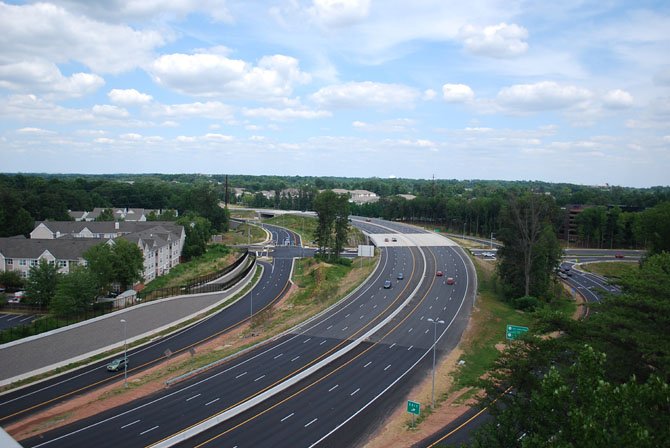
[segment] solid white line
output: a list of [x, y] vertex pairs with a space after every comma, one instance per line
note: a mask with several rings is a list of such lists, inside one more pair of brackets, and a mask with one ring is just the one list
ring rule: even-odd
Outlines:
[[186, 402], [187, 400], [187, 402], [200, 396], [202, 395], [200, 394], [196, 394], [198, 395], [195, 395], [185, 400]]
[[310, 426], [310, 425], [318, 420], [318, 418], [314, 418], [314, 419], [305, 425], [304, 427], [306, 427]]
[[387, 365], [384, 369], [384, 371], [388, 370], [391, 366], [391, 364]]
[[205, 406], [209, 406], [209, 405], [214, 403], [220, 400], [220, 398], [217, 398], [205, 404]]
[[143, 435], [160, 427], [159, 426], [158, 424], [157, 426], [153, 426], [155, 427], [149, 429], [145, 431], [140, 433], [139, 435]]
[[327, 391], [331, 392], [340, 386], [338, 385], [340, 384], [338, 384], [334, 386]]
[[262, 375], [254, 380], [254, 382], [258, 381], [266, 376], [265, 374], [263, 375]]
[[280, 420], [280, 422], [283, 422], [288, 419], [292, 417], [293, 415], [294, 417], [294, 413], [290, 413], [292, 414], [289, 414]]
[[360, 388], [358, 388], [349, 395], [351, 396], [355, 395], [359, 390], [360, 392]]
[[237, 379], [247, 374], [249, 372], [244, 371], [246, 372], [244, 372], [240, 374], [235, 377]]
[[139, 420], [136, 420], [123, 426], [121, 426], [121, 429], [124, 429], [137, 423], [141, 421], [141, 420], [137, 419]]

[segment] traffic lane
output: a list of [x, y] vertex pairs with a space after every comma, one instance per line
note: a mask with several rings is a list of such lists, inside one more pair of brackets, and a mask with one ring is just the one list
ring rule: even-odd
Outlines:
[[[471, 442], [473, 433], [483, 425], [488, 422], [493, 418], [487, 409], [479, 409], [473, 406], [460, 416], [436, 433], [411, 446], [411, 448], [432, 448], [438, 446], [458, 447]], [[467, 427], [467, 431], [462, 429]]]
[[276, 225], [268, 224], [263, 224], [264, 227], [268, 229], [271, 233], [274, 241], [276, 245], [280, 245], [291, 246], [300, 245], [300, 238], [297, 233], [285, 228]]
[[416, 227], [396, 222], [383, 220], [375, 218], [370, 218], [358, 216], [352, 216], [352, 224], [361, 228], [370, 229], [370, 233], [388, 233], [388, 229], [391, 229], [399, 233], [409, 234], [424, 233], [428, 233], [426, 230]]
[[[283, 403], [260, 416], [251, 424], [244, 425], [242, 430], [236, 430], [212, 442], [211, 446], [231, 446], [238, 443], [242, 446], [283, 446], [280, 440], [301, 446], [308, 446], [339, 423], [351, 417], [352, 408], [340, 404], [336, 405], [327, 397], [337, 389], [350, 397], [356, 396], [365, 402], [369, 402], [371, 397], [376, 397], [396, 379], [393, 375], [404, 372], [431, 351], [434, 335], [433, 324], [425, 320], [416, 319], [398, 327], [380, 344], [375, 344], [365, 356], [354, 360], [343, 371], [332, 377], [328, 381], [316, 383], [308, 396], [296, 397], [296, 402], [289, 404]], [[408, 315], [416, 317], [423, 312], [431, 310], [433, 296], [442, 292], [431, 288]], [[221, 428], [236, 426], [237, 420], [198, 437], [193, 443], [210, 438], [225, 431]], [[316, 412], [306, 415], [295, 410], [318, 408]], [[292, 427], [286, 426], [293, 416], [297, 416]], [[267, 432], [260, 433], [257, 428], [268, 428], [271, 438]], [[447, 314], [437, 313], [438, 318], [450, 318]], [[392, 381], [384, 381], [385, 375], [391, 375]], [[460, 335], [449, 342], [455, 345]], [[437, 282], [437, 289], [442, 290], [444, 286]], [[453, 315], [449, 322], [453, 323], [456, 319]], [[284, 438], [277, 435], [283, 433], [288, 435]], [[301, 430], [310, 426], [310, 432]], [[305, 437], [296, 440], [296, 434]], [[325, 397], [326, 402], [318, 404]]]
[[29, 325], [41, 316], [34, 314], [26, 314], [4, 313], [0, 313], [0, 331], [11, 328], [17, 327], [23, 325]]
[[[147, 345], [128, 351], [129, 363], [128, 373], [133, 374], [163, 361], [168, 350], [171, 355], [188, 349], [225, 332], [248, 319], [250, 311], [250, 302], [252, 294], [256, 313], [278, 299], [287, 286], [292, 262], [288, 260], [277, 260], [273, 273], [271, 269], [265, 269], [260, 281], [252, 293], [247, 294], [234, 304], [218, 313], [210, 316], [206, 319]], [[76, 393], [80, 393], [119, 380], [125, 372], [109, 373], [105, 367], [114, 357], [104, 360], [31, 386], [5, 394], [0, 397], [0, 421], [4, 424], [16, 420], [29, 413], [63, 401]]]
[[[271, 349], [267, 351], [272, 360], [263, 360], [259, 356], [255, 363], [261, 367], [254, 368], [245, 362], [234, 366], [226, 370], [225, 374], [217, 375], [222, 377], [217, 379], [217, 384], [212, 386], [214, 390], [209, 390], [191, 391], [195, 394], [192, 399], [195, 406], [198, 402], [197, 398], [201, 396], [208, 397], [212, 397], [217, 391], [220, 393], [222, 389], [220, 383], [228, 385], [235, 384], [235, 381], [241, 378], [249, 379], [249, 383], [251, 386], [251, 373], [257, 375], [252, 382], [262, 381], [259, 385], [272, 379], [277, 380], [276, 375], [282, 376], [286, 374], [287, 370], [281, 370], [281, 361], [276, 361], [281, 358], [287, 364], [299, 361], [304, 362], [309, 362], [310, 353], [305, 351], [305, 344], [311, 341], [311, 347], [318, 347], [318, 350], [328, 349], [328, 345], [324, 346], [327, 340], [320, 341], [311, 337], [303, 338], [302, 342], [298, 340], [296, 345], [300, 347], [300, 351], [291, 353], [283, 351], [279, 349], [275, 350]], [[161, 403], [157, 411], [153, 410], [144, 412], [142, 417], [135, 418], [135, 420], [148, 421], [152, 422], [151, 437], [160, 437], [164, 435], [170, 435], [170, 431], [174, 431], [175, 427], [169, 416], [167, 423], [160, 419], [162, 413], [159, 409], [165, 409], [174, 405], [183, 412], [187, 405], [181, 403], [183, 399], [175, 394], [171, 394], [166, 401]], [[225, 393], [225, 398], [221, 400], [216, 400], [217, 406], [235, 404], [229, 401], [234, 400], [242, 399], [246, 393], [252, 393], [243, 387], [238, 385], [233, 393]], [[179, 420], [181, 424], [191, 423], [192, 418], [196, 419], [193, 423], [197, 422], [197, 418], [205, 418], [195, 410], [191, 410], [185, 413], [188, 417], [183, 417]], [[71, 443], [84, 444], [90, 441], [85, 437], [97, 437], [90, 432], [82, 436], [79, 436], [75, 439], [68, 437], [64, 446]], [[71, 426], [59, 432], [49, 433], [48, 437], [51, 439], [57, 439], [65, 434], [70, 434], [75, 431], [81, 431], [75, 427]], [[104, 428], [98, 424], [95, 432], [96, 434], [102, 431], [112, 434], [116, 428]], [[113, 420], [118, 418], [112, 415], [99, 416], [103, 421], [110, 418]], [[272, 372], [266, 373], [262, 373], [263, 369], [267, 369], [271, 364], [273, 367]], [[257, 392], [258, 385], [253, 384], [251, 389]], [[348, 317], [352, 313], [347, 313], [344, 318]], [[362, 320], [360, 319], [355, 322], [356, 325]], [[292, 366], [289, 364], [289, 372]], [[206, 385], [212, 383], [201, 383]], [[159, 415], [154, 415], [156, 411]], [[167, 430], [167, 434], [162, 433]], [[140, 437], [136, 433], [135, 436]]]

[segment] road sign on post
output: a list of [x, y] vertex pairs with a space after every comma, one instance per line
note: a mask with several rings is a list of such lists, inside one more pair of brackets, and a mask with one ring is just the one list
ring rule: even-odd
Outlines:
[[516, 339], [523, 333], [528, 332], [528, 327], [521, 326], [511, 325], [508, 324], [506, 328], [506, 337], [508, 340], [512, 340]]
[[415, 415], [419, 415], [420, 413], [420, 403], [411, 401], [408, 400], [407, 405], [407, 412]]

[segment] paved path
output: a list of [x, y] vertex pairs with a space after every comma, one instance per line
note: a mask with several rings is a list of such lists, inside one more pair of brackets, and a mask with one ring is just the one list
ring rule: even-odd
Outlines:
[[0, 346], [0, 384], [6, 384], [9, 379], [16, 380], [16, 377], [29, 376], [78, 360], [86, 358], [114, 347], [121, 347], [124, 341], [122, 318], [126, 320], [128, 342], [135, 340], [160, 330], [164, 327], [168, 327], [181, 320], [186, 320], [192, 316], [225, 300], [244, 285], [239, 285], [228, 291], [204, 294], [175, 297], [147, 303], [115, 312], [87, 321], [40, 335], [16, 341]]

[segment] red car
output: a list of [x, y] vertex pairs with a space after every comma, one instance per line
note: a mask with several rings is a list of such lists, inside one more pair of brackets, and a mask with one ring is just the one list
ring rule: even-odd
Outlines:
[[616, 253], [615, 256], [615, 258], [619, 259], [623, 259], [624, 257], [625, 256], [621, 253]]
[[447, 279], [446, 284], [449, 285], [454, 285], [455, 283], [454, 279], [450, 277], [448, 278]]
[[436, 273], [436, 276], [440, 277], [443, 276], [443, 272], [438, 270]]

